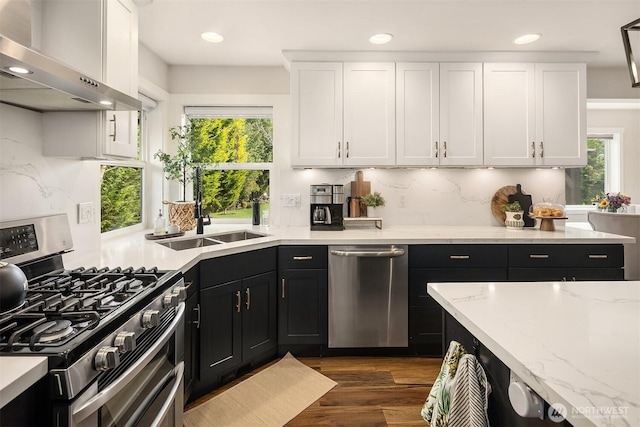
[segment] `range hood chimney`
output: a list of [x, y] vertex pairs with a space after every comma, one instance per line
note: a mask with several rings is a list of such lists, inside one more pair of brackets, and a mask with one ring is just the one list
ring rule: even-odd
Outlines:
[[[0, 102], [40, 112], [51, 111], [98, 111], [102, 110], [133, 111], [141, 109], [141, 101], [114, 89], [101, 82], [91, 78], [72, 68], [35, 50], [26, 47], [0, 34]], [[24, 74], [17, 72], [16, 68], [26, 70]]]

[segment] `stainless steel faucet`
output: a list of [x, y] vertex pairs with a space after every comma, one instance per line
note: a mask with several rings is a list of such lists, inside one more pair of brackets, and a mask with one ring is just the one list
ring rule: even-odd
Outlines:
[[196, 198], [194, 211], [194, 215], [197, 221], [196, 234], [203, 234], [203, 229], [204, 225], [211, 225], [211, 220], [208, 214], [205, 222], [202, 209], [202, 199], [203, 195], [202, 188], [202, 170], [199, 165], [196, 169]]

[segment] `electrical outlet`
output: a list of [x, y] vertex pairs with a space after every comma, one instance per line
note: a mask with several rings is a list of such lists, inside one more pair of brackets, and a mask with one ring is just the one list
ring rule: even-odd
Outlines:
[[81, 224], [88, 223], [92, 222], [93, 218], [93, 206], [92, 202], [78, 203], [78, 223]]
[[300, 194], [283, 194], [282, 197], [282, 206], [285, 207], [300, 207]]

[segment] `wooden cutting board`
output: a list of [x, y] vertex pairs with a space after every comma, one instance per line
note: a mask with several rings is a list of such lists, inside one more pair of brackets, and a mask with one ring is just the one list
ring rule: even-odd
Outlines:
[[356, 171], [356, 181], [351, 181], [351, 197], [361, 197], [371, 193], [371, 181], [364, 181], [363, 171]]
[[505, 186], [496, 191], [491, 201], [491, 210], [493, 215], [500, 224], [503, 225], [506, 218], [506, 214], [502, 209], [502, 207], [509, 203], [509, 196], [517, 194], [517, 188], [511, 185], [509, 186]]

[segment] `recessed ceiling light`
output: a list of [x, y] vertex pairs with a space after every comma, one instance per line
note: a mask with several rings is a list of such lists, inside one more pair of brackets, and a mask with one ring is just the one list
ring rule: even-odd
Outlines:
[[213, 32], [205, 32], [201, 34], [201, 38], [207, 42], [216, 43], [222, 42], [224, 40], [223, 36], [217, 33]]
[[538, 40], [541, 36], [542, 35], [535, 33], [531, 33], [533, 34], [527, 34], [519, 37], [514, 40], [515, 45], [516, 44], [524, 44], [531, 43]]
[[7, 68], [9, 70], [16, 73], [23, 74], [30, 74], [33, 72], [25, 68], [21, 67], [13, 66], [11, 66]]
[[370, 37], [369, 41], [374, 44], [385, 44], [389, 42], [393, 39], [393, 35], [388, 33], [379, 33], [381, 34], [376, 34]]

